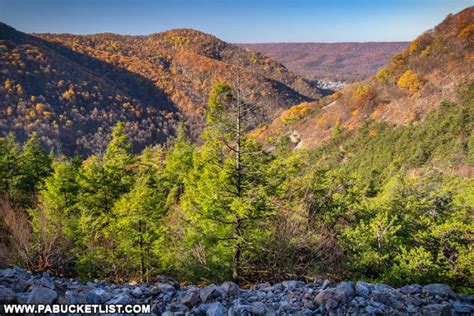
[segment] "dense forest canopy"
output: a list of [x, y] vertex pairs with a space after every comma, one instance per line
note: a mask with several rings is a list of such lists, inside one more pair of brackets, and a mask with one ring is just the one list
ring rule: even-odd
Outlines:
[[[248, 105], [238, 98], [239, 90], [228, 85], [217, 86], [211, 96], [202, 146], [193, 145], [180, 133], [173, 146], [165, 148], [161, 146], [147, 147], [139, 156], [131, 153], [130, 140], [123, 123], [117, 123], [104, 154], [90, 156], [85, 160], [51, 155], [44, 151], [37, 134], [33, 134], [22, 147], [12, 134], [1, 139], [1, 157], [0, 161], [2, 205], [3, 262], [91, 278], [98, 277], [116, 280], [147, 279], [155, 273], [171, 273], [184, 280], [203, 281], [234, 279], [240, 282], [302, 278], [324, 275], [337, 279], [351, 276], [371, 280], [382, 280], [391, 284], [445, 282], [462, 291], [472, 290], [473, 260], [472, 240], [474, 197], [472, 178], [451, 171], [458, 165], [474, 166], [474, 82], [462, 90], [463, 102], [459, 104], [445, 102], [421, 124], [395, 128], [378, 123], [368, 123], [355, 132], [341, 132], [325, 145], [311, 150], [291, 151], [284, 137], [276, 141], [276, 150], [269, 152], [250, 135], [242, 132], [247, 120]], [[433, 168], [433, 162], [442, 163], [445, 169]]]

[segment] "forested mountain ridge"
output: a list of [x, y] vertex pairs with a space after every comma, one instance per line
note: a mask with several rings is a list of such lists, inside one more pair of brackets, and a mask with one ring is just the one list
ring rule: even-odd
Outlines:
[[[66, 48], [17, 31], [3, 24], [0, 28], [1, 32], [1, 62], [2, 67], [0, 92], [2, 108], [0, 114], [2, 135], [13, 130], [22, 141], [34, 131], [38, 132], [43, 142], [48, 148], [62, 151], [70, 155], [77, 151], [85, 154], [100, 151], [107, 142], [111, 124], [119, 120], [126, 122], [128, 129], [135, 139], [134, 144], [136, 150], [141, 150], [146, 143], [155, 142], [164, 142], [168, 136], [173, 134], [175, 120], [179, 119], [179, 114], [164, 93], [154, 87], [142, 77], [87, 56], [75, 53]], [[114, 81], [114, 77], [121, 77], [121, 81]]]
[[290, 72], [280, 64], [259, 54], [249, 52], [219, 40], [213, 36], [189, 29], [174, 30], [145, 36], [125, 36], [113, 34], [102, 34], [83, 36], [63, 34], [42, 34], [28, 35], [17, 31], [6, 25], [0, 24], [0, 62], [2, 66], [0, 96], [2, 107], [0, 121], [2, 134], [13, 131], [22, 139], [32, 132], [37, 131], [45, 144], [50, 148], [72, 154], [76, 151], [85, 155], [102, 150], [113, 125], [118, 121], [123, 121], [133, 140], [133, 151], [138, 152], [148, 144], [164, 143], [174, 134], [178, 121], [184, 121], [190, 135], [196, 140], [204, 124], [204, 113], [211, 88], [219, 82], [239, 79], [242, 89], [253, 92], [245, 94], [246, 102], [258, 104], [259, 109], [256, 113], [255, 126], [272, 118], [284, 109], [296, 103], [317, 99], [322, 95], [314, 84]]
[[[64, 34], [37, 34], [42, 38], [59, 42], [73, 49], [114, 63], [142, 74], [159, 85], [169, 94], [175, 103], [189, 110], [196, 106], [192, 95], [180, 90], [179, 84], [191, 84], [199, 91], [209, 92], [211, 86], [220, 81], [231, 80], [237, 74], [239, 69], [243, 80], [249, 81], [246, 85], [257, 84], [256, 80], [262, 80], [271, 86], [281, 83], [303, 96], [311, 98], [318, 98], [322, 95], [309, 81], [290, 72], [280, 64], [269, 58], [255, 52], [249, 52], [234, 45], [223, 42], [214, 36], [191, 29], [177, 29], [144, 36], [125, 36], [107, 33], [85, 36], [79, 36]], [[137, 66], [136, 60], [128, 60], [127, 57], [138, 58], [142, 64]], [[173, 82], [176, 86], [169, 86], [169, 82], [162, 82], [164, 77]], [[205, 105], [208, 95], [204, 94], [201, 98]], [[157, 72], [153, 75], [149, 73], [148, 67]], [[296, 97], [289, 93], [286, 97], [291, 99]], [[176, 77], [181, 74], [184, 78]]]
[[256, 51], [268, 56], [284, 64], [288, 69], [309, 79], [324, 79], [334, 81], [341, 81], [349, 83], [364, 80], [371, 76], [390, 59], [392, 55], [399, 52], [408, 46], [409, 42], [349, 42], [345, 43], [241, 43], [235, 44], [241, 47]]
[[393, 126], [401, 126], [422, 121], [428, 113], [439, 107], [442, 100], [458, 101], [460, 89], [474, 79], [474, 34], [473, 30], [474, 16], [474, 7], [470, 7], [455, 15], [450, 15], [436, 27], [426, 32], [410, 43], [409, 47], [392, 57], [391, 61], [379, 70], [376, 75], [364, 81], [349, 85], [343, 90], [318, 101], [300, 104], [284, 112], [268, 126], [264, 126], [255, 133], [265, 140], [272, 135], [288, 135], [296, 147], [310, 147], [325, 142], [338, 130], [356, 130], [368, 121], [383, 122]]

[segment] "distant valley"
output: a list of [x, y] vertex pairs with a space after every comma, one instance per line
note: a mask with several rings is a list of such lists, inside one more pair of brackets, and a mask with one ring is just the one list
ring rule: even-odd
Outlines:
[[276, 43], [236, 44], [239, 46], [251, 50], [259, 52], [272, 58], [283, 64], [291, 71], [312, 80], [317, 79], [324, 79], [332, 81], [354, 82], [366, 79], [372, 75], [389, 60], [392, 55], [406, 48], [410, 44], [407, 42], [368, 42], [364, 43], [352, 42], [345, 43]]
[[[297, 147], [313, 147], [332, 138], [338, 130], [356, 130], [370, 123], [377, 122], [399, 127], [422, 122], [433, 111], [439, 108], [442, 102], [462, 102], [462, 91], [473, 79], [474, 70], [472, 32], [473, 8], [469, 8], [454, 16], [448, 16], [442, 23], [420, 35], [405, 48], [392, 56], [367, 79], [348, 84], [343, 90], [314, 102], [303, 103], [284, 112], [268, 126], [262, 126], [258, 132], [264, 140], [275, 134], [290, 136]], [[342, 48], [346, 44], [336, 44]], [[354, 63], [354, 67], [359, 65]]]

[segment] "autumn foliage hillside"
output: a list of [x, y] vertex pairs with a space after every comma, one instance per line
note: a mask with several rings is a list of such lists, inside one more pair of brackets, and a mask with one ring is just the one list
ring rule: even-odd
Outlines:
[[204, 124], [204, 111], [212, 87], [219, 82], [239, 80], [244, 90], [254, 92], [245, 96], [248, 103], [258, 103], [260, 114], [255, 124], [269, 121], [285, 109], [296, 103], [318, 99], [322, 94], [312, 83], [290, 72], [283, 66], [271, 59], [226, 43], [210, 35], [189, 29], [175, 30], [144, 36], [125, 36], [108, 33], [84, 36], [64, 34], [24, 34], [4, 24], [0, 24], [0, 106], [0, 129], [3, 136], [12, 130], [21, 139], [26, 139], [27, 135], [37, 131], [45, 144], [50, 148], [70, 154], [77, 152], [85, 154], [102, 150], [112, 126], [118, 121], [123, 121], [134, 142], [133, 149], [136, 153], [148, 144], [165, 142], [176, 133], [177, 121], [184, 121], [189, 132], [196, 140]]
[[[258, 53], [247, 51], [222, 41], [214, 36], [190, 29], [178, 29], [145, 36], [125, 36], [113, 34], [101, 34], [85, 36], [62, 34], [39, 34], [44, 39], [64, 45], [76, 52], [93, 57], [140, 75], [149, 80], [159, 89], [163, 91], [185, 116], [197, 124], [202, 123], [203, 113], [211, 90], [217, 83], [226, 82], [242, 85], [246, 90], [251, 92], [246, 101], [259, 104], [265, 114], [263, 120], [271, 118], [282, 110], [301, 101], [318, 99], [321, 95], [319, 89], [311, 82], [290, 72], [279, 63]], [[239, 83], [234, 82], [238, 79]]]
[[391, 61], [379, 70], [376, 75], [363, 82], [351, 84], [342, 91], [317, 101], [297, 106], [286, 111], [269, 125], [262, 127], [254, 132], [263, 139], [274, 138], [278, 135], [287, 135], [297, 147], [311, 147], [327, 140], [342, 130], [355, 130], [368, 122], [384, 122], [394, 126], [406, 125], [423, 121], [427, 114], [438, 108], [443, 100], [458, 102], [461, 89], [474, 79], [474, 7], [470, 7], [455, 15], [448, 15], [444, 21], [433, 29], [426, 32], [410, 43], [409, 47], [392, 57]]

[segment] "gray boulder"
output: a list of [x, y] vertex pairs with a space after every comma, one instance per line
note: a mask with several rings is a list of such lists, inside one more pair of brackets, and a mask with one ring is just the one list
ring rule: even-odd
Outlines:
[[462, 303], [458, 301], [456, 301], [455, 303], [454, 301], [453, 307], [454, 311], [459, 314], [470, 314], [474, 313], [474, 305], [466, 304], [467, 303]]
[[360, 296], [356, 296], [350, 303], [350, 304], [356, 307], [363, 307], [367, 305], [367, 304], [366, 300], [362, 297]]
[[351, 297], [355, 295], [354, 284], [352, 281], [344, 281], [346, 282], [342, 282], [337, 285], [336, 288], [342, 290], [345, 294], [346, 297]]
[[206, 310], [206, 316], [226, 316], [227, 314], [227, 310], [221, 303], [217, 302], [215, 303], [209, 304]]
[[387, 312], [387, 308], [384, 304], [376, 302], [372, 302], [371, 304], [366, 306], [364, 309], [366, 315], [377, 315], [388, 314]]
[[111, 295], [105, 290], [101, 288], [97, 288], [90, 291], [90, 292], [99, 297], [100, 297], [100, 304], [102, 304], [109, 300], [111, 297]]
[[229, 282], [224, 282], [220, 287], [222, 290], [225, 297], [235, 299], [233, 298], [238, 298], [240, 295], [240, 289], [238, 285], [236, 283], [228, 281]]
[[65, 294], [65, 303], [68, 304], [84, 304], [85, 302], [83, 295], [81, 295], [75, 291], [66, 291]]
[[423, 287], [423, 292], [430, 295], [436, 295], [453, 298], [456, 298], [456, 294], [452, 291], [448, 285], [444, 284], [430, 284]]
[[95, 292], [91, 291], [84, 293], [84, 299], [87, 304], [100, 304], [104, 303], [104, 301], [101, 296], [97, 295]]
[[467, 303], [473, 305], [474, 305], [474, 296], [470, 296], [465, 294], [460, 294], [459, 296], [459, 300], [462, 302]]
[[6, 286], [0, 286], [0, 304], [5, 304], [12, 303], [16, 300], [16, 296], [15, 292], [10, 289], [5, 287]]
[[326, 279], [327, 280], [324, 280], [321, 286], [323, 290], [329, 288], [331, 284], [331, 283], [330, 281]]
[[303, 299], [302, 304], [303, 302], [303, 307], [307, 308], [312, 309], [316, 307], [315, 302], [311, 301], [313, 300]]
[[140, 298], [143, 294], [143, 292], [140, 286], [136, 286], [136, 287], [132, 289], [130, 293], [131, 293], [131, 295], [135, 298]]
[[28, 280], [20, 279], [15, 279], [13, 283], [11, 285], [11, 289], [15, 292], [26, 292], [30, 285], [27, 281]]
[[388, 285], [384, 284], [375, 284], [373, 288], [373, 292], [385, 293], [389, 293], [391, 294], [395, 293], [395, 289], [392, 287]]
[[26, 292], [22, 293], [16, 293], [16, 301], [20, 304], [25, 304], [29, 301], [28, 300], [30, 293]]
[[413, 284], [415, 285], [407, 285], [399, 289], [400, 293], [404, 294], [405, 295], [411, 295], [421, 293], [423, 288], [419, 285], [417, 284]]
[[282, 285], [286, 288], [292, 289], [298, 287], [302, 285], [304, 285], [304, 283], [300, 281], [291, 280], [289, 281], [284, 281], [283, 280]]
[[52, 304], [58, 297], [58, 295], [54, 290], [47, 288], [39, 286], [35, 286], [30, 293], [27, 303], [30, 304]]
[[39, 285], [53, 290], [55, 289], [55, 285], [48, 272], [45, 272], [39, 282]]
[[259, 283], [253, 286], [252, 289], [253, 290], [262, 290], [266, 289], [271, 288], [271, 284], [267, 282], [263, 283]]
[[214, 299], [218, 298], [222, 296], [222, 289], [216, 285], [215, 284], [211, 284], [200, 291], [200, 298], [203, 303], [207, 303]]
[[315, 298], [315, 302], [319, 305], [324, 306], [329, 310], [335, 309], [339, 304], [340, 303], [346, 300], [346, 294], [343, 290], [335, 288], [333, 288], [329, 289], [323, 290], [318, 293]]
[[115, 297], [107, 301], [106, 304], [115, 305], [122, 305], [131, 304], [133, 303], [133, 299], [127, 294], [122, 294], [120, 295]]
[[422, 308], [422, 315], [427, 316], [449, 316], [451, 315], [450, 310], [450, 305], [446, 304], [429, 304], [431, 305], [427, 305]]
[[154, 302], [156, 303], [152, 304], [152, 310], [151, 308], [152, 314], [158, 315], [162, 315], [162, 313], [166, 312], [166, 304], [162, 302]]
[[198, 304], [200, 300], [200, 296], [197, 291], [195, 291], [191, 290], [193, 291], [188, 291], [181, 301], [181, 303], [189, 308], [191, 308]]
[[260, 302], [256, 302], [252, 304], [250, 311], [253, 315], [265, 315], [267, 311], [266, 305], [264, 303]]
[[396, 294], [396, 290], [390, 286], [383, 284], [375, 284], [372, 289], [372, 298], [374, 301], [382, 303], [386, 305], [391, 305], [395, 299]]
[[15, 270], [10, 268], [8, 268], [2, 271], [4, 272], [2, 273], [3, 277], [7, 278], [11, 278], [15, 276]]
[[251, 315], [252, 305], [236, 304], [229, 309], [229, 315]]
[[157, 287], [161, 292], [169, 292], [167, 293], [175, 292], [176, 290], [176, 289], [173, 285], [164, 283], [159, 283], [158, 282]]
[[358, 281], [356, 284], [356, 292], [358, 296], [364, 297], [368, 297], [370, 293], [370, 284], [366, 283], [367, 282]]

